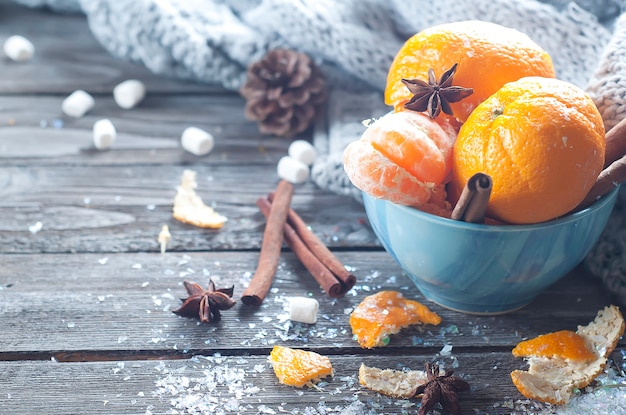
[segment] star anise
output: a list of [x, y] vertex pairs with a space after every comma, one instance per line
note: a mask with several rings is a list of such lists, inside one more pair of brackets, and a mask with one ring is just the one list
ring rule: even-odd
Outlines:
[[473, 93], [473, 89], [452, 85], [453, 78], [459, 63], [455, 63], [449, 70], [445, 71], [438, 82], [435, 76], [434, 70], [431, 67], [428, 72], [428, 82], [418, 79], [402, 79], [402, 81], [413, 95], [409, 102], [404, 105], [405, 108], [420, 112], [427, 111], [429, 116], [433, 118], [437, 117], [441, 111], [449, 115], [454, 115], [450, 103], [457, 102], [465, 98]]
[[462, 412], [458, 400], [458, 392], [462, 392], [469, 391], [470, 387], [468, 383], [462, 379], [453, 375], [453, 370], [446, 371], [444, 375], [441, 375], [437, 364], [425, 363], [425, 370], [427, 374], [428, 382], [419, 386], [415, 390], [415, 396], [422, 394], [421, 406], [418, 412], [419, 415], [425, 415], [432, 410], [437, 402], [440, 402], [443, 409], [454, 415], [458, 415]]
[[220, 310], [226, 310], [232, 308], [237, 302], [231, 298], [233, 296], [234, 286], [228, 288], [216, 289], [212, 279], [206, 291], [198, 284], [185, 281], [183, 283], [190, 297], [180, 300], [184, 302], [179, 309], [172, 311], [176, 314], [185, 317], [198, 318], [203, 322], [208, 322], [218, 320], [221, 318]]

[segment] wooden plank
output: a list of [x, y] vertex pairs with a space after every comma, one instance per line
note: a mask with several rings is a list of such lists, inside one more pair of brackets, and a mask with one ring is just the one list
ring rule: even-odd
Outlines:
[[162, 76], [152, 74], [141, 65], [123, 61], [112, 56], [98, 42], [90, 32], [85, 16], [78, 14], [52, 13], [44, 9], [31, 9], [19, 6], [10, 2], [0, 2], [0, 45], [10, 35], [21, 35], [26, 37], [34, 44], [36, 51], [33, 59], [27, 62], [17, 63], [4, 58], [0, 80], [0, 94], [25, 94], [34, 93], [57, 94], [67, 94], [76, 89], [83, 89], [91, 93], [102, 93], [111, 92], [114, 86], [127, 79], [139, 79], [145, 83], [149, 92], [189, 92], [193, 93], [212, 92], [224, 92], [223, 88], [210, 85], [166, 79]]
[[[422, 369], [425, 362], [436, 361], [468, 380], [472, 391], [460, 394], [462, 415], [528, 413], [538, 413], [543, 409], [549, 410], [550, 406], [525, 399], [512, 384], [509, 374], [512, 370], [526, 367], [520, 359], [514, 359], [510, 353], [452, 353], [448, 356], [416, 353], [378, 356], [343, 356], [329, 355], [335, 372], [334, 376], [323, 381], [318, 388], [299, 389], [279, 384], [267, 359], [268, 350], [264, 350], [257, 356], [229, 356], [212, 354], [183, 360], [97, 362], [89, 363], [23, 362], [0, 362], [0, 413], [15, 415], [41, 413], [53, 415], [83, 413], [102, 414], [213, 413], [308, 413], [312, 414], [369, 413], [402, 414], [415, 413], [419, 399], [404, 400], [388, 398], [358, 385], [358, 369], [362, 363], [374, 367], [398, 369]], [[616, 352], [615, 360], [622, 360]]]
[[[435, 352], [445, 346], [486, 348], [490, 351], [510, 350], [521, 339], [560, 329], [573, 329], [592, 320], [599, 309], [610, 303], [596, 280], [591, 279], [579, 269], [552, 287], [526, 308], [514, 313], [498, 316], [473, 316], [450, 311], [425, 300], [386, 252], [337, 252], [338, 257], [348, 266], [353, 267], [359, 283], [345, 298], [331, 299], [326, 296], [293, 254], [283, 253], [271, 294], [260, 308], [238, 304], [234, 309], [224, 312], [222, 321], [215, 324], [199, 324], [196, 320], [177, 317], [170, 312], [181, 304], [179, 298], [186, 296], [181, 282], [188, 280], [206, 285], [211, 277], [220, 287], [234, 285], [237, 301], [254, 272], [258, 256], [257, 252], [206, 252], [206, 253], [51, 255], [2, 255], [0, 271], [0, 352], [4, 359], [22, 359], [34, 353], [36, 358], [55, 356], [60, 360], [73, 360], [83, 352], [86, 359], [97, 359], [103, 356], [133, 356], [139, 353], [179, 354], [184, 351], [233, 350], [249, 353], [254, 349], [267, 347], [281, 340], [296, 346], [304, 341], [307, 347], [325, 350], [340, 348], [342, 353], [362, 353], [353, 338], [349, 324], [349, 313], [365, 296], [384, 289], [399, 290], [406, 296], [423, 302], [443, 317], [439, 327], [412, 327], [393, 337], [388, 349], [411, 349]], [[316, 325], [288, 324], [287, 300], [290, 296], [313, 296], [320, 301], [319, 319]]]
[[[257, 166], [251, 163], [245, 166], [196, 164], [188, 166], [138, 165], [123, 166], [43, 166], [26, 169], [20, 167], [0, 168], [0, 252], [19, 253], [48, 252], [129, 252], [157, 250], [156, 237], [163, 224], [168, 224], [173, 235], [172, 250], [192, 250], [259, 249], [266, 220], [256, 206], [256, 199], [275, 189], [278, 180], [274, 165]], [[329, 246], [376, 247], [380, 246], [367, 222], [362, 205], [350, 198], [338, 196], [321, 190], [312, 184], [298, 186], [292, 206]], [[197, 192], [205, 201], [230, 219], [221, 230], [207, 230], [180, 223], [172, 218], [172, 205], [181, 174], [188, 167], [197, 172], [199, 185]], [[36, 234], [30, 231], [39, 221], [42, 226]]]
[[[230, 163], [236, 165], [255, 163], [274, 163], [286, 153], [291, 140], [261, 136], [255, 123], [245, 120], [243, 111], [244, 101], [238, 95], [221, 95], [185, 96], [151, 95], [139, 106], [131, 110], [123, 110], [117, 107], [110, 95], [97, 97], [94, 109], [79, 119], [64, 116], [61, 112], [62, 97], [0, 97], [0, 157], [3, 165], [23, 165], [26, 161], [31, 166], [54, 163], [63, 164], [105, 164], [110, 165], [160, 163]], [[215, 148], [209, 156], [198, 157], [184, 151], [180, 146], [180, 137], [185, 128], [191, 126], [201, 128], [213, 134], [215, 139]], [[109, 118], [116, 127], [118, 136], [110, 151], [97, 151], [93, 144], [92, 132], [93, 124], [101, 118]], [[308, 135], [304, 134], [296, 138], [309, 139]]]

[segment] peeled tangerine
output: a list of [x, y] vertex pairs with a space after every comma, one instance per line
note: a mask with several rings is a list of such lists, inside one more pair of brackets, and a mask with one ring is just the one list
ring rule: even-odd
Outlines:
[[439, 123], [422, 113], [410, 111], [390, 113], [382, 117], [369, 126], [360, 139], [349, 144], [344, 151], [343, 156], [344, 168], [351, 182], [359, 189], [377, 198], [384, 199], [399, 204], [418, 207], [427, 203], [431, 198], [434, 189], [446, 181], [451, 173], [453, 148], [456, 137], [456, 130], [446, 122]]
[[425, 324], [438, 325], [441, 321], [440, 316], [433, 312], [426, 306], [416, 301], [407, 299], [399, 292], [393, 291], [381, 291], [375, 294], [365, 297], [361, 303], [354, 309], [350, 316], [350, 324], [353, 334], [362, 348], [370, 348], [387, 345], [389, 341], [389, 335], [397, 333], [403, 328], [416, 324]]

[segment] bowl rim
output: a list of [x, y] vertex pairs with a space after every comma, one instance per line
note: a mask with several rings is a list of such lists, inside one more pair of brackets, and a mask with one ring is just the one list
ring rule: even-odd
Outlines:
[[399, 210], [404, 212], [409, 215], [413, 215], [419, 218], [450, 227], [455, 227], [468, 230], [483, 231], [516, 232], [543, 229], [575, 222], [594, 213], [604, 207], [608, 204], [614, 202], [621, 185], [617, 185], [614, 189], [604, 195], [587, 208], [555, 219], [538, 223], [528, 224], [488, 224], [474, 223], [459, 221], [429, 213], [410, 206], [397, 204], [388, 200], [377, 198], [363, 191], [361, 192], [364, 199], [367, 198], [375, 202], [380, 202], [388, 204]]

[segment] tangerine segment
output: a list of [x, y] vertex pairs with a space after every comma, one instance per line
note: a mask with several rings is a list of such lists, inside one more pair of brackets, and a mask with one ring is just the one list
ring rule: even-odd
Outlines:
[[456, 132], [450, 125], [441, 125], [422, 114], [408, 111], [403, 113], [395, 113], [387, 114], [368, 127], [360, 139], [349, 144], [344, 151], [343, 156], [344, 168], [351, 182], [358, 188], [377, 198], [388, 200], [398, 204], [413, 206], [419, 206], [428, 202], [434, 188], [450, 177], [452, 162], [452, 153]]
[[514, 29], [483, 21], [471, 20], [436, 25], [419, 32], [407, 40], [396, 55], [389, 69], [385, 93], [385, 103], [394, 107], [395, 111], [404, 111], [403, 105], [413, 96], [403, 83], [402, 78], [428, 80], [428, 71], [431, 67], [438, 77], [458, 62], [458, 66], [454, 79], [454, 85], [474, 89], [473, 95], [451, 105], [454, 115], [463, 122], [477, 105], [495, 92], [506, 83], [527, 76], [555, 77], [554, 67], [550, 55], [525, 34]]
[[413, 176], [422, 182], [440, 184], [446, 177], [451, 168], [453, 147], [456, 137], [456, 132], [452, 127], [439, 124], [424, 114], [411, 111], [387, 114], [369, 127], [362, 136], [362, 140], [369, 141], [373, 147], [391, 161], [406, 170]]
[[480, 172], [490, 175], [494, 181], [487, 211], [488, 216], [504, 222], [519, 224], [543, 222], [565, 214], [575, 208], [584, 198], [600, 173], [604, 163], [605, 142], [603, 121], [597, 107], [584, 91], [571, 83], [551, 78], [527, 77], [514, 82], [508, 83], [476, 108], [461, 128], [454, 147], [453, 162], [453, 188], [461, 189], [473, 174]]
[[274, 346], [270, 354], [269, 359], [273, 366], [273, 369], [280, 383], [287, 385], [301, 388], [306, 385], [311, 385], [322, 378], [333, 375], [333, 370], [332, 365], [328, 357], [313, 352], [290, 348], [282, 346]]
[[426, 306], [416, 301], [407, 299], [400, 293], [396, 291], [381, 291], [375, 294], [365, 297], [361, 303], [354, 309], [350, 316], [350, 324], [353, 334], [362, 348], [371, 348], [387, 345], [389, 340], [388, 336], [399, 332], [402, 328], [417, 324], [425, 324], [438, 325], [441, 321], [440, 316], [433, 312]]
[[349, 144], [344, 151], [343, 155], [344, 161], [344, 168], [353, 185], [376, 198], [388, 200], [397, 204], [412, 206], [418, 206], [428, 202], [433, 188], [416, 179], [403, 169], [386, 158], [365, 141], [358, 140]]
[[512, 351], [514, 357], [530, 357], [561, 358], [576, 361], [589, 361], [598, 357], [588, 346], [584, 338], [573, 331], [567, 330], [563, 330], [546, 334], [519, 343]]

